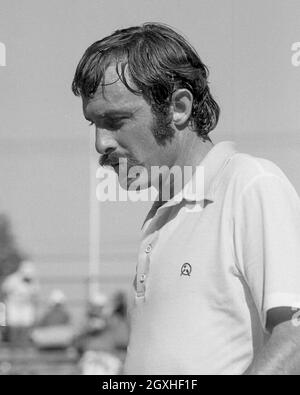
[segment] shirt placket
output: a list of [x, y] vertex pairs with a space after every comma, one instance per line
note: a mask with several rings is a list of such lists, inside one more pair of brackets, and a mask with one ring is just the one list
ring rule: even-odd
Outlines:
[[140, 300], [144, 300], [145, 298], [147, 281], [149, 276], [150, 271], [150, 267], [151, 257], [152, 256], [154, 247], [157, 241], [158, 236], [158, 232], [155, 232], [155, 234], [147, 238], [144, 242], [141, 249], [139, 256], [139, 260], [137, 268], [136, 289], [136, 295]]

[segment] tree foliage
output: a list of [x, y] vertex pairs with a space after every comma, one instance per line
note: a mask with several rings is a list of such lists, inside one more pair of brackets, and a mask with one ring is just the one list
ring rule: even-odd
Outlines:
[[11, 231], [11, 226], [9, 218], [5, 214], [0, 214], [0, 284], [4, 278], [9, 275], [13, 273], [17, 270], [20, 265], [21, 261], [23, 260], [23, 256], [17, 247], [15, 239]]

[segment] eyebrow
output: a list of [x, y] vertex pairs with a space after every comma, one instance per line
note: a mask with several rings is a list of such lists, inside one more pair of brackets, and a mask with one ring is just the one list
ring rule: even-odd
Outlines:
[[[134, 114], [137, 110], [136, 109], [134, 110], [108, 110], [102, 114], [97, 114], [96, 113], [95, 118], [103, 119], [111, 117], [115, 117], [120, 116], [118, 117], [127, 116], [133, 116]], [[91, 121], [86, 117], [84, 118], [88, 121]]]

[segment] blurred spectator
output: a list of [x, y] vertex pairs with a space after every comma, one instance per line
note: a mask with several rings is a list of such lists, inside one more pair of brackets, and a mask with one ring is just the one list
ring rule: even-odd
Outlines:
[[0, 214], [0, 340], [6, 340], [8, 334], [6, 318], [6, 307], [4, 301], [5, 296], [2, 289], [2, 284], [6, 277], [12, 274], [18, 269], [23, 258], [17, 247], [13, 236], [11, 232], [11, 227], [10, 222], [7, 216], [3, 214]]
[[34, 331], [33, 332], [31, 338], [35, 346], [40, 349], [55, 350], [64, 350], [72, 346], [74, 338], [74, 330], [71, 317], [66, 305], [66, 298], [64, 294], [61, 290], [55, 290], [50, 294], [49, 305], [47, 310]]
[[88, 307], [87, 322], [77, 340], [77, 349], [82, 356], [80, 366], [84, 375], [92, 375], [119, 374], [122, 370], [122, 361], [124, 358], [128, 342], [127, 305], [126, 297], [123, 293], [119, 292], [111, 298], [103, 294], [99, 293], [91, 299]]
[[25, 261], [15, 273], [8, 276], [2, 283], [2, 290], [4, 301], [6, 308], [6, 321], [8, 332], [8, 340], [14, 343], [25, 343], [29, 338], [29, 333], [36, 321], [38, 286], [37, 278], [34, 266], [31, 262]]
[[104, 375], [117, 375], [121, 373], [122, 369], [122, 365], [121, 360], [117, 357], [109, 353], [101, 351], [96, 352], [94, 351], [87, 351], [81, 359], [80, 362], [80, 367], [82, 375], [89, 375], [89, 376], [93, 375], [97, 376]]
[[107, 325], [108, 315], [109, 317], [110, 312], [109, 299], [106, 295], [99, 292], [93, 295], [88, 302], [87, 319], [86, 326], [85, 328], [88, 334], [96, 334], [105, 329]]
[[1, 341], [5, 340], [5, 336], [6, 320], [6, 307], [4, 303], [2, 302], [0, 302], [0, 341]]
[[126, 297], [123, 293], [120, 292], [111, 298], [104, 295], [102, 295], [91, 301], [89, 308], [87, 318], [87, 322], [77, 339], [76, 347], [81, 355], [91, 351], [102, 353], [109, 353], [122, 358], [126, 350], [128, 343], [127, 301]]
[[66, 306], [66, 298], [64, 294], [61, 290], [53, 290], [50, 296], [50, 301], [48, 309], [40, 321], [38, 325], [39, 327], [60, 326], [71, 325], [71, 316]]
[[127, 298], [124, 292], [118, 292], [114, 295], [113, 302], [113, 314], [114, 314], [125, 320], [127, 320]]
[[127, 348], [129, 337], [129, 327], [127, 314], [128, 312], [127, 299], [126, 295], [122, 292], [115, 293], [113, 300], [113, 312], [111, 316], [109, 324], [109, 328], [112, 333], [114, 340], [114, 345], [115, 349], [126, 350]]
[[[108, 318], [111, 312], [110, 301], [108, 297], [102, 293], [98, 292], [91, 296], [89, 301], [88, 301], [86, 317], [85, 316], [84, 322], [77, 336], [76, 341], [76, 347], [80, 355], [82, 355], [88, 350], [94, 350], [98, 349], [96, 344], [94, 345], [95, 341], [97, 343], [99, 338], [107, 327], [108, 323]], [[109, 345], [107, 349], [110, 349]]]

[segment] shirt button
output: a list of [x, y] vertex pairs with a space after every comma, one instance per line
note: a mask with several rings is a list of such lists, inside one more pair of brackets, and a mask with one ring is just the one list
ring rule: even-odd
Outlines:
[[147, 275], [143, 274], [140, 276], [140, 282], [143, 283], [145, 282], [146, 276]]
[[147, 254], [151, 252], [152, 251], [152, 247], [151, 244], [149, 244], [146, 249], [145, 251]]

